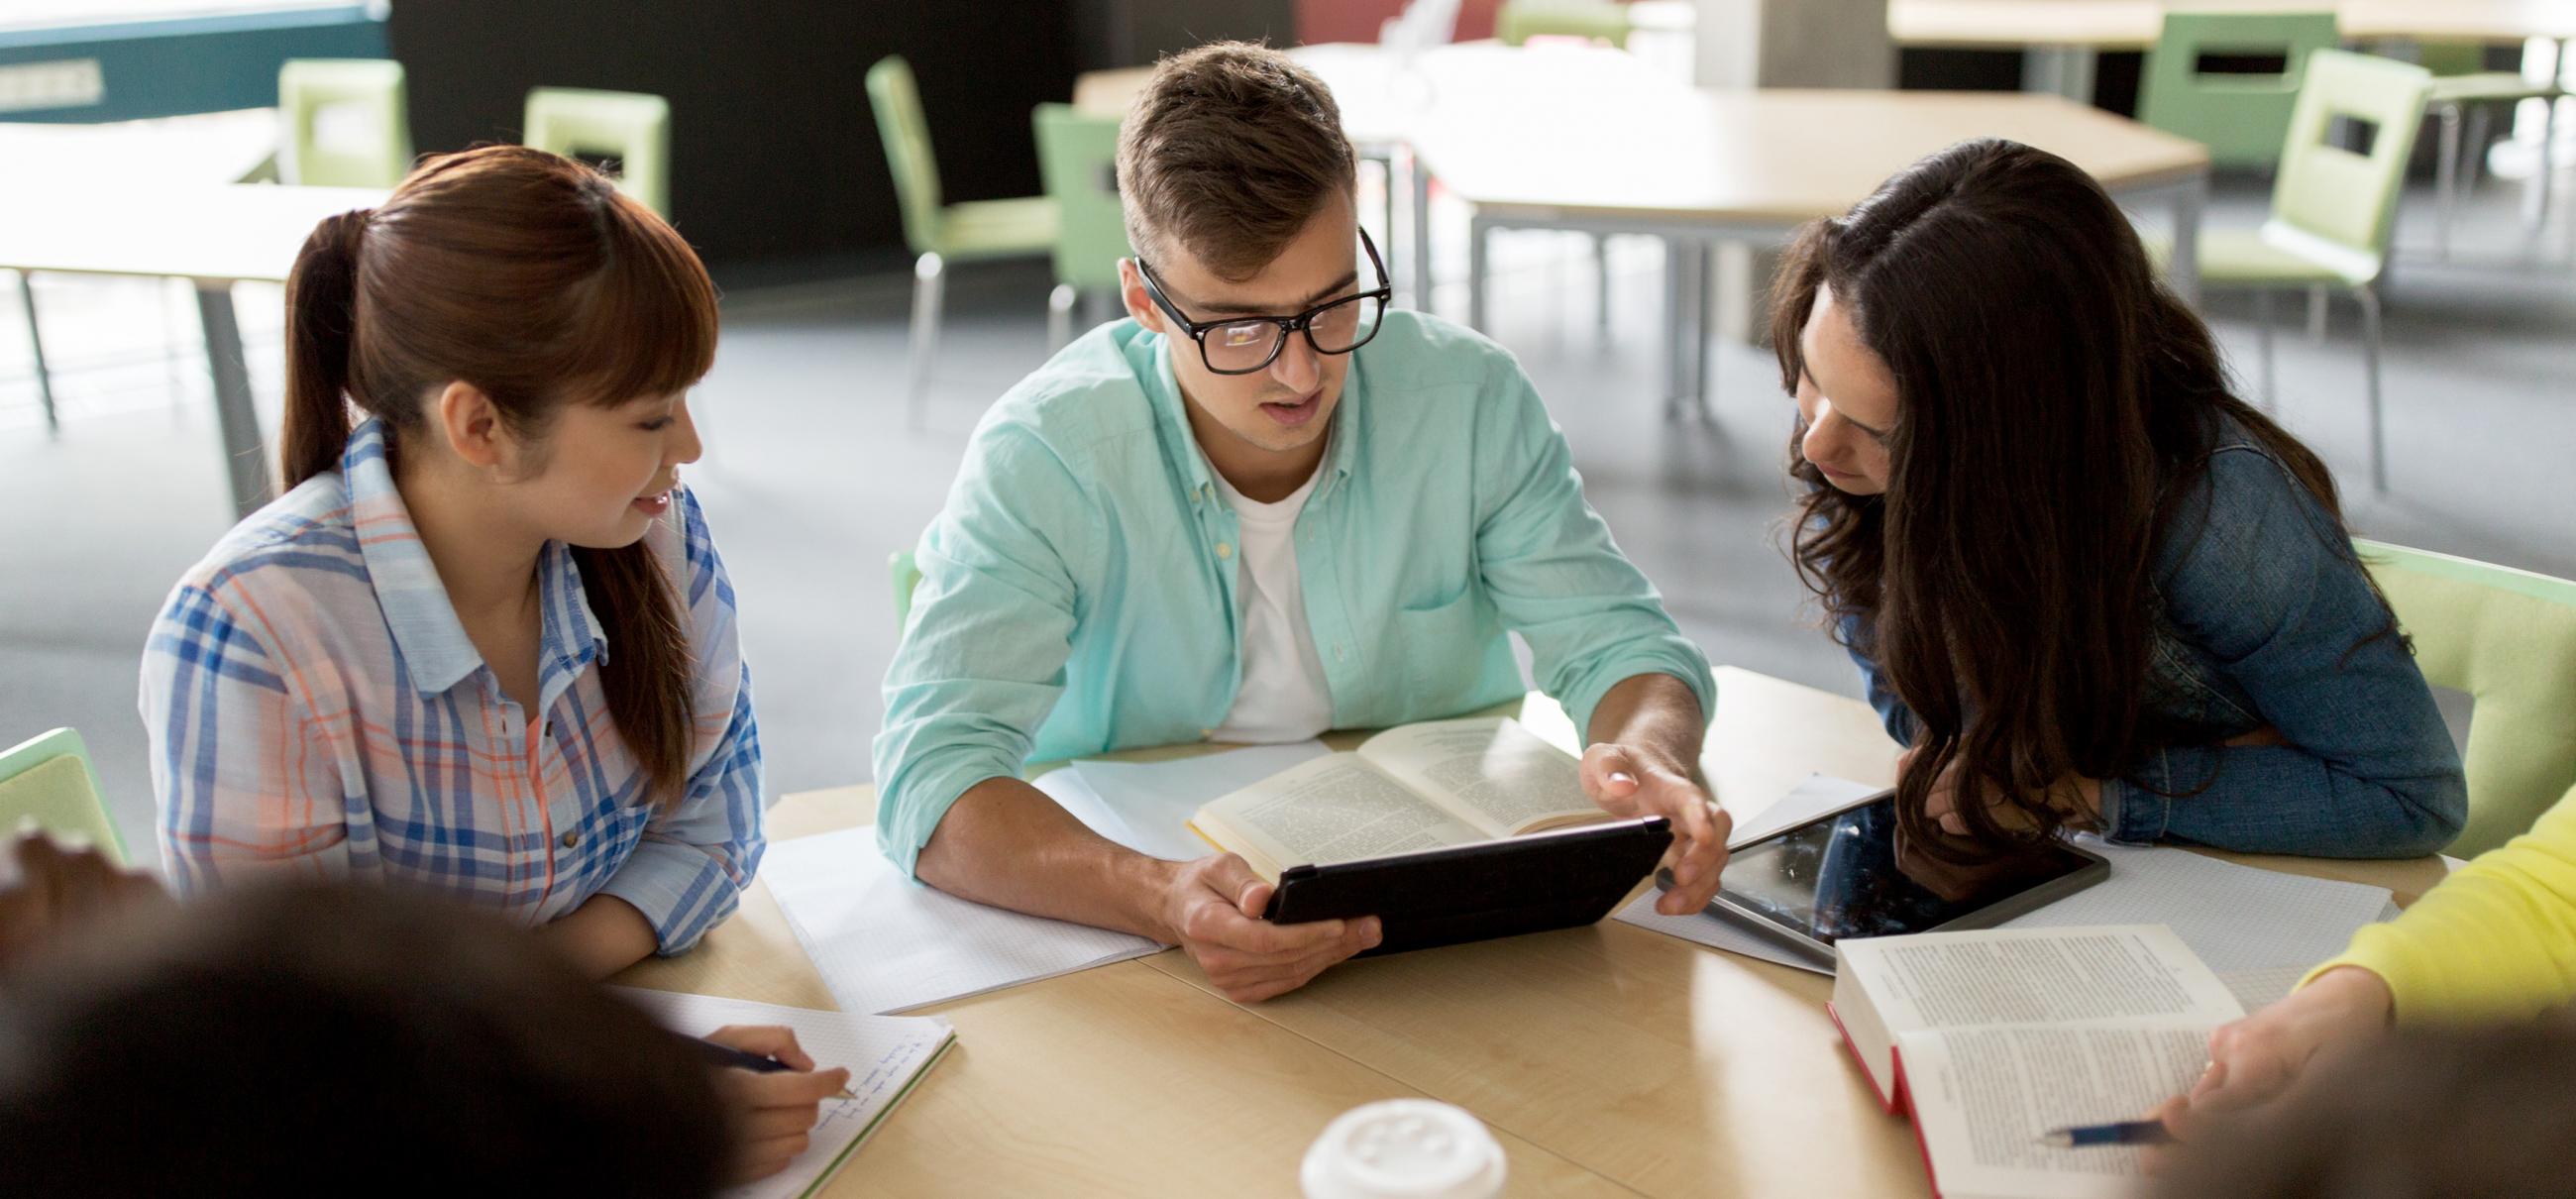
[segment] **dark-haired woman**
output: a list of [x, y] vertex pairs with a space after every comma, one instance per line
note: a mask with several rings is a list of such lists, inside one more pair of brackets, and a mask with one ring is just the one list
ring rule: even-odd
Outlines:
[[2349, 857], [2421, 855], [2448, 843], [2466, 818], [2459, 757], [2387, 606], [2353, 553], [2330, 474], [2308, 447], [2233, 395], [2207, 327], [2160, 284], [2132, 226], [2097, 184], [2066, 160], [2012, 142], [1955, 145], [1906, 169], [1844, 216], [1808, 227], [1782, 265], [1772, 337], [1800, 416], [1790, 470], [1807, 487], [1794, 536], [1793, 559], [1864, 673], [1870, 700], [1908, 752], [1897, 792], [1901, 826], [1944, 858], [1988, 857], [2070, 825], [2125, 841], [2172, 840], [2246, 851]]

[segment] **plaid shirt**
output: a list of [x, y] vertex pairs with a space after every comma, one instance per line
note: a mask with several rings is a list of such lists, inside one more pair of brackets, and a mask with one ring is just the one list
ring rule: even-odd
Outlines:
[[143, 660], [140, 706], [149, 737], [163, 861], [184, 892], [276, 869], [428, 884], [534, 925], [563, 916], [597, 893], [633, 904], [657, 931], [661, 953], [680, 952], [733, 910], [762, 853], [761, 762], [748, 673], [738, 654], [735, 597], [694, 498], [687, 494], [645, 536], [686, 603], [694, 720], [687, 784], [677, 803], [641, 804], [645, 774], [612, 726], [598, 671], [609, 650], [566, 546], [549, 542], [540, 556], [540, 701], [533, 719], [505, 694], [462, 627], [392, 480], [381, 424], [369, 419], [352, 433], [339, 471], [310, 479], [238, 526], [180, 581], [151, 631]]

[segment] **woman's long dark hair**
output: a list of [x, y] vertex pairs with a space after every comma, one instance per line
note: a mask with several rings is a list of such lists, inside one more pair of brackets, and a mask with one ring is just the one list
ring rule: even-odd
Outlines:
[[[2129, 221], [2095, 181], [2063, 158], [2006, 140], [1955, 144], [1898, 173], [1844, 216], [1808, 225], [1788, 252], [1775, 285], [1771, 333], [1786, 388], [1794, 392], [1804, 369], [1799, 338], [1821, 286], [1850, 314], [1862, 341], [1892, 372], [1902, 405], [1888, 444], [1891, 471], [1883, 496], [1839, 492], [1791, 445], [1790, 474], [1807, 486], [1790, 544], [1799, 575], [1920, 720], [1916, 757], [1896, 788], [1899, 822], [1915, 843], [1957, 859], [2005, 853], [2054, 834], [2065, 817], [2043, 799], [2064, 776], [2122, 777], [2157, 746], [2144, 699], [2156, 614], [2152, 570], [2180, 495], [2205, 478], [2209, 454], [2226, 420], [2274, 455], [2339, 523], [2336, 485], [2317, 455], [2233, 393], [2205, 324], [2162, 284]], [[1943, 839], [1924, 814], [1931, 784], [1954, 762], [1969, 845]], [[1990, 796], [2028, 812], [2029, 829], [1996, 820]]]
[[[327, 218], [303, 246], [288, 281], [282, 475], [285, 488], [338, 468], [355, 409], [384, 419], [394, 450], [425, 427], [424, 399], [449, 381], [467, 381], [489, 397], [514, 435], [538, 441], [564, 403], [611, 405], [691, 387], [712, 365], [718, 330], [716, 291], [696, 255], [672, 228], [597, 172], [569, 159], [521, 146], [487, 146], [428, 159], [405, 179], [380, 208]], [[614, 652], [601, 664], [603, 692], [613, 723], [646, 772], [653, 799], [676, 800], [685, 781], [691, 726], [686, 629], [666, 570], [641, 542], [613, 549], [574, 548], [585, 592]]]

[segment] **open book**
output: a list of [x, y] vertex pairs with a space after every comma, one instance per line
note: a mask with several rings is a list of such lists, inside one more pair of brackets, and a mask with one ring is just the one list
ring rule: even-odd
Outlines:
[[775, 1176], [726, 1189], [721, 1199], [797, 1199], [817, 1193], [955, 1043], [954, 1031], [944, 1018], [855, 1015], [700, 995], [617, 987], [611, 990], [670, 1030], [697, 1037], [727, 1025], [780, 1025], [792, 1029], [799, 1044], [821, 1068], [848, 1067], [850, 1099], [824, 1099], [807, 1148]]
[[2213, 1028], [2244, 1015], [2228, 988], [2164, 925], [1937, 933], [1841, 941], [1830, 1012], [1888, 1111], [1911, 1114], [1936, 1196], [1945, 1199], [2120, 1196], [2129, 1194], [2139, 1175], [2139, 1151], [2128, 1147], [2057, 1148], [2040, 1142], [2050, 1129], [2134, 1119], [2195, 1083], [2207, 1062], [2206, 1041]]
[[1612, 819], [1581, 790], [1578, 760], [1507, 718], [1428, 722], [1402, 726], [1373, 735], [1354, 752], [1320, 757], [1206, 804], [1195, 812], [1189, 826], [1212, 845], [1241, 855], [1258, 874], [1275, 881], [1287, 866], [1344, 862], [1513, 836]]

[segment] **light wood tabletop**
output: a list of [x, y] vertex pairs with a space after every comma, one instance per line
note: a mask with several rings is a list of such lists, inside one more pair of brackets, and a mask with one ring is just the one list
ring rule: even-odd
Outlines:
[[2533, 37], [2576, 38], [2576, 4], [2563, 0], [2311, 0], [2302, 4], [2277, 0], [1889, 0], [1889, 32], [1900, 45], [1919, 47], [2017, 49], [2038, 46], [2082, 47], [2098, 50], [2139, 50], [2156, 42], [2166, 11], [2240, 11], [2334, 10], [2342, 36], [2356, 41], [2393, 40], [2511, 42]]
[[[1349, 963], [1291, 995], [1249, 1007], [1225, 1001], [1178, 951], [1068, 975], [930, 1009], [956, 1023], [961, 1044], [829, 1187], [830, 1195], [990, 1193], [994, 1192], [1293, 1194], [1298, 1156], [1335, 1113], [1373, 1099], [1426, 1094], [1473, 1110], [1506, 1146], [1513, 1194], [1781, 1195], [1923, 1194], [1925, 1183], [1907, 1124], [1880, 1112], [1822, 1011], [1830, 980], [1605, 921], [1600, 926]], [[1875, 784], [1892, 780], [1896, 751], [1865, 704], [1746, 671], [1719, 670], [1719, 707], [1702, 765], [1722, 803], [1748, 816], [1816, 770]], [[763, 886], [754, 884], [739, 913], [686, 956], [640, 964], [617, 982], [823, 1008], [834, 1006]], [[774, 840], [854, 825], [873, 813], [872, 790], [853, 786], [786, 797], [770, 813]], [[2369, 863], [2239, 859], [2390, 887], [2409, 900], [2443, 875], [2441, 859]], [[1574, 732], [1554, 703], [1532, 696], [1518, 711], [1525, 724], [1563, 744]], [[1211, 750], [1189, 745], [1121, 757], [1166, 758]]]

